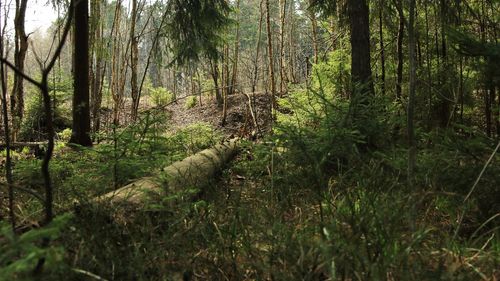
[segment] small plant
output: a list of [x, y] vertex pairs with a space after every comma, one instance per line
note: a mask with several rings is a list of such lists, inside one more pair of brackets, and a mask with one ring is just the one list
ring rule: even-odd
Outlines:
[[197, 104], [197, 97], [195, 96], [189, 96], [186, 100], [185, 104], [185, 108], [188, 109], [194, 108]]
[[67, 225], [70, 216], [66, 215], [55, 218], [51, 224], [45, 227], [38, 229], [33, 229], [19, 236], [15, 235], [12, 231], [11, 226], [4, 224], [0, 224], [0, 252], [0, 281], [15, 280], [32, 280], [30, 274], [36, 266], [41, 258], [45, 258], [44, 271], [56, 270], [64, 265], [63, 261], [64, 255], [64, 249], [59, 246], [54, 246], [46, 248], [38, 246], [43, 239], [48, 239], [52, 240], [59, 237], [63, 228]]
[[[46, 130], [45, 112], [44, 114], [42, 95], [37, 91], [33, 90], [29, 93], [26, 103], [26, 107], [25, 116], [21, 125], [20, 134], [20, 139], [25, 140], [45, 140]], [[57, 92], [56, 94], [57, 106], [53, 112], [54, 116], [53, 122], [56, 132], [71, 127], [71, 120], [65, 116], [71, 116], [69, 109], [59, 105], [67, 98], [67, 92]]]
[[67, 128], [62, 131], [58, 133], [57, 132], [57, 136], [59, 140], [59, 141], [64, 142], [69, 142], [70, 139], [72, 134], [72, 130], [71, 128]]
[[150, 96], [155, 106], [163, 106], [168, 104], [174, 101], [174, 94], [165, 88], [161, 87], [156, 87], [158, 88], [153, 88], [149, 89]]

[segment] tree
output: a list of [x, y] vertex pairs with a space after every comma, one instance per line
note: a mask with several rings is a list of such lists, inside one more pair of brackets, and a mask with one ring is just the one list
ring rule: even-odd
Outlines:
[[350, 34], [351, 52], [351, 77], [354, 88], [356, 86], [355, 93], [359, 93], [360, 91], [364, 91], [368, 94], [374, 94], [374, 88], [372, 79], [370, 46], [369, 9], [367, 0], [348, 0], [348, 10]]
[[74, 6], [74, 66], [74, 90], [72, 110], [73, 119], [72, 132], [70, 143], [86, 146], [92, 146], [92, 142], [90, 136], [90, 117], [89, 94], [89, 30], [88, 19], [89, 13], [88, 4], [88, 0], [78, 0]]
[[270, 16], [270, 5], [269, 0], [266, 0], [265, 5], [266, 3], [266, 20], [268, 48], [268, 58], [269, 76], [271, 89], [272, 101], [272, 107], [273, 113], [276, 108], [276, 88], [274, 70], [274, 58], [273, 53], [272, 32]]
[[[25, 18], [27, 6], [27, 0], [16, 0], [16, 10], [14, 22], [15, 22], [15, 50], [14, 59], [16, 68], [21, 72], [25, 72], [25, 65], [24, 65], [28, 48], [28, 37], [25, 31]], [[24, 79], [18, 74], [14, 74], [14, 80], [13, 93], [11, 96], [11, 111], [13, 118], [13, 139], [15, 142], [23, 118], [24, 106]]]
[[411, 187], [413, 180], [414, 171], [416, 163], [416, 144], [414, 128], [415, 95], [416, 89], [416, 45], [415, 22], [415, 8], [416, 4], [415, 0], [410, 0], [409, 9], [409, 60], [410, 71], [409, 80], [409, 90], [407, 110], [407, 120], [408, 140], [409, 144], [408, 165], [408, 175], [410, 186]]
[[403, 45], [405, 25], [405, 20], [403, 8], [403, 4], [402, 0], [397, 0], [397, 7], [399, 18], [398, 30], [397, 41], [397, 71], [396, 94], [397, 102], [401, 103], [402, 97], [403, 71], [404, 63], [403, 49]]
[[132, 0], [131, 20], [130, 35], [131, 52], [130, 52], [131, 82], [132, 111], [132, 119], [134, 122], [137, 118], [138, 112], [138, 107], [135, 105], [139, 103], [139, 99], [138, 74], [138, 61], [139, 57], [138, 38], [136, 34], [136, 28], [138, 12], [138, 7], [137, 0]]
[[97, 133], [100, 129], [100, 112], [102, 100], [102, 83], [105, 72], [104, 69], [105, 62], [104, 61], [104, 49], [102, 37], [103, 31], [103, 21], [101, 18], [102, 14], [101, 11], [102, 1], [98, 0], [91, 0], [91, 17], [90, 32], [91, 54], [94, 56], [90, 63], [92, 72], [90, 76], [91, 80], [91, 101], [90, 108], [91, 106], [92, 125], [93, 133]]

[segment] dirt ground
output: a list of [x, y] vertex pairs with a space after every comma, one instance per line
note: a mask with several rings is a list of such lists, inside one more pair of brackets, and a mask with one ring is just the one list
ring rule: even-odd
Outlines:
[[227, 112], [226, 123], [223, 127], [222, 122], [223, 109], [218, 107], [215, 100], [203, 99], [201, 107], [199, 103], [193, 108], [187, 109], [185, 99], [180, 100], [176, 103], [171, 104], [167, 108], [172, 115], [171, 123], [173, 130], [178, 129], [197, 122], [207, 122], [228, 136], [232, 135], [241, 137], [254, 138], [269, 130], [271, 117], [271, 100], [268, 94], [261, 93], [251, 94], [252, 104], [257, 123], [257, 126], [255, 126], [249, 107], [248, 97], [243, 94], [235, 94], [228, 97], [228, 107]]

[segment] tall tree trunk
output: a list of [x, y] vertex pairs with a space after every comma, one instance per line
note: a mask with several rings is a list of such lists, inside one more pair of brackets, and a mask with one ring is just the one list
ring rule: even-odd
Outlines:
[[295, 0], [290, 0], [289, 25], [290, 27], [289, 31], [288, 42], [289, 46], [288, 51], [288, 61], [287, 65], [288, 67], [287, 74], [288, 72], [289, 81], [293, 84], [297, 84], [297, 78], [295, 72], [295, 66], [296, 46], [295, 38], [294, 33], [295, 35], [296, 21]]
[[226, 43], [224, 46], [224, 55], [222, 67], [223, 72], [222, 75], [223, 87], [222, 91], [223, 95], [223, 114], [221, 124], [221, 126], [225, 126], [226, 122], [228, 105], [228, 99], [230, 83], [229, 75], [229, 47]]
[[286, 93], [287, 81], [286, 73], [285, 58], [285, 47], [284, 49], [285, 38], [286, 8], [287, 4], [286, 0], [279, 0], [280, 16], [280, 44], [279, 48], [280, 52], [279, 58], [280, 66], [280, 96]]
[[235, 88], [236, 82], [237, 84], [238, 66], [239, 57], [240, 37], [240, 10], [239, 12], [240, 4], [240, 0], [237, 0], [236, 5], [237, 12], [236, 27], [236, 34], [234, 50], [233, 66], [231, 83], [229, 87], [229, 94], [234, 94]]
[[254, 59], [254, 68], [253, 72], [252, 89], [252, 93], [255, 94], [257, 85], [258, 77], [259, 65], [258, 67], [260, 54], [261, 44], [262, 31], [263, 17], [263, 0], [260, 1], [259, 9], [260, 13], [259, 24], [257, 32], [256, 53]]
[[428, 0], [426, 0], [424, 3], [425, 22], [426, 28], [426, 36], [425, 40], [426, 50], [426, 62], [427, 82], [426, 80], [427, 85], [426, 89], [428, 97], [427, 128], [430, 132], [432, 125], [432, 101], [433, 103], [432, 94], [432, 84], [431, 86], [432, 78], [432, 53], [430, 49], [430, 30], [429, 21]]
[[[16, 0], [16, 10], [14, 22], [15, 22], [15, 51], [14, 58], [16, 67], [20, 72], [24, 72], [26, 55], [28, 48], [28, 37], [25, 31], [25, 18], [27, 6], [27, 0]], [[14, 74], [14, 80], [13, 93], [11, 96], [11, 112], [13, 120], [12, 124], [13, 126], [13, 133], [12, 137], [14, 141], [17, 140], [17, 136], [22, 122], [24, 110], [24, 79], [18, 74]]]
[[98, 133], [100, 129], [100, 110], [102, 102], [102, 81], [104, 64], [103, 55], [103, 48], [104, 48], [102, 39], [103, 25], [101, 19], [101, 0], [92, 0], [91, 5], [91, 35], [93, 40], [91, 40], [92, 50], [91, 54], [93, 54], [94, 58], [91, 62], [93, 66], [91, 67], [92, 73], [91, 77], [92, 81], [91, 86], [91, 105], [92, 129], [94, 134]]
[[113, 125], [118, 126], [120, 121], [119, 116], [120, 109], [123, 102], [123, 89], [122, 85], [125, 79], [123, 79], [124, 70], [122, 67], [127, 58], [125, 58], [122, 63], [122, 56], [124, 52], [122, 50], [122, 36], [120, 32], [121, 26], [121, 16], [122, 10], [121, 1], [116, 2], [112, 36], [113, 34], [112, 62], [110, 82], [111, 93], [113, 100]]
[[[312, 39], [312, 40], [314, 55], [314, 60], [313, 60], [315, 64], [318, 64], [319, 58], [319, 51], [317, 33], [318, 28], [316, 15], [314, 11], [310, 9], [309, 14], [310, 19], [311, 23]], [[309, 0], [309, 5], [313, 5], [312, 4], [314, 0]]]
[[409, 9], [409, 65], [410, 69], [409, 82], [409, 92], [407, 110], [407, 120], [408, 140], [409, 144], [408, 165], [408, 171], [409, 185], [412, 186], [413, 182], [413, 178], [416, 161], [416, 143], [414, 129], [414, 109], [415, 105], [416, 83], [416, 53], [415, 18], [416, 0], [410, 0]]
[[402, 0], [398, 0], [397, 4], [398, 6], [399, 23], [397, 41], [397, 71], [396, 94], [396, 98], [398, 103], [402, 103], [402, 94], [403, 72], [404, 63], [403, 46], [404, 35], [405, 21]]
[[75, 3], [74, 10], [75, 19], [74, 22], [74, 79], [73, 112], [73, 118], [72, 135], [70, 141], [72, 143], [84, 146], [92, 146], [92, 142], [90, 136], [90, 117], [89, 94], [89, 33], [88, 18], [89, 14], [88, 5], [88, 0], [80, 0]]
[[220, 92], [224, 90], [219, 87], [219, 68], [217, 63], [212, 60], [210, 60], [211, 74], [214, 83], [215, 91], [215, 95], [217, 106], [222, 109], [223, 103], [223, 94]]
[[[11, 150], [10, 143], [10, 131], [8, 115], [7, 96], [7, 73], [5, 70], [4, 64], [0, 62], [0, 75], [1, 91], [2, 113], [2, 118], [4, 128], [5, 150], [5, 178], [7, 183], [8, 195], [8, 201], [9, 217], [11, 226], [14, 231], [16, 226], [16, 222], [14, 210], [14, 195], [12, 175]], [[5, 53], [4, 42], [4, 36], [7, 24], [7, 19], [2, 24], [1, 12], [0, 15], [0, 57], [7, 57]], [[0, 209], [3, 209], [3, 198], [0, 198]], [[0, 211], [0, 221], [4, 220]], [[2, 9], [2, 3], [0, 3], [0, 12]]]
[[271, 91], [272, 107], [273, 115], [274, 117], [276, 106], [276, 89], [274, 73], [274, 60], [273, 53], [272, 34], [270, 18], [270, 5], [269, 0], [266, 0], [266, 22], [267, 30], [268, 52], [268, 60], [269, 74]]
[[370, 45], [369, 14], [369, 9], [367, 0], [350, 0], [348, 2], [350, 34], [351, 52], [351, 76], [353, 87], [355, 87], [355, 93], [364, 92], [368, 94], [374, 94], [374, 90], [371, 70]]
[[497, 139], [500, 139], [500, 92], [498, 91], [498, 87], [496, 88], [494, 86], [493, 90], [495, 91], [496, 90], [497, 102], [495, 110], [496, 128]]
[[383, 20], [384, 12], [383, 14], [384, 8], [384, 0], [380, 0], [379, 15], [379, 30], [380, 50], [381, 71], [381, 89], [382, 95], [385, 95], [386, 75], [385, 64], [385, 50], [383, 32]]
[[132, 0], [131, 23], [130, 33], [131, 47], [130, 57], [131, 77], [131, 88], [132, 108], [131, 113], [133, 121], [136, 121], [138, 113], [139, 97], [138, 79], [137, 81], [138, 74], [138, 58], [139, 54], [138, 45], [138, 39], [135, 33], [137, 20], [137, 0]]

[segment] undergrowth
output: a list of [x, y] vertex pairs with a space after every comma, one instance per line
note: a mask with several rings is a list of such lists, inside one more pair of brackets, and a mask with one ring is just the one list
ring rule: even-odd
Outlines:
[[[335, 54], [313, 79], [308, 89], [297, 88], [279, 101], [280, 108], [272, 135], [257, 143], [242, 141], [240, 153], [234, 164], [223, 172], [221, 181], [215, 181], [192, 201], [178, 200], [171, 194], [143, 206], [120, 209], [105, 204], [81, 209], [74, 218], [60, 227], [60, 234], [53, 247], [64, 247], [64, 259], [58, 258], [59, 268], [47, 274], [47, 280], [77, 280], [94, 276], [109, 280], [497, 280], [500, 274], [499, 201], [498, 184], [500, 180], [499, 156], [494, 155], [491, 164], [482, 171], [495, 146], [491, 139], [470, 133], [473, 129], [456, 124], [450, 129], [416, 133], [419, 142], [415, 175], [410, 186], [407, 171], [407, 147], [404, 135], [404, 125], [397, 108], [383, 97], [374, 96], [357, 104], [348, 95], [348, 63], [341, 54]], [[136, 178], [151, 174], [156, 169], [220, 141], [220, 137], [205, 125], [195, 125], [174, 134], [165, 134], [161, 119], [146, 115], [138, 125], [119, 130], [94, 149], [81, 152], [60, 150], [52, 165], [59, 207], [63, 211], [72, 199], [92, 198]], [[23, 180], [34, 189], [41, 188], [35, 169], [40, 160], [26, 159], [16, 163], [16, 180]], [[480, 174], [476, 189], [466, 198]], [[342, 86], [327, 81], [343, 81]], [[197, 188], [189, 186], [187, 192]], [[27, 239], [29, 245], [37, 244]]]

